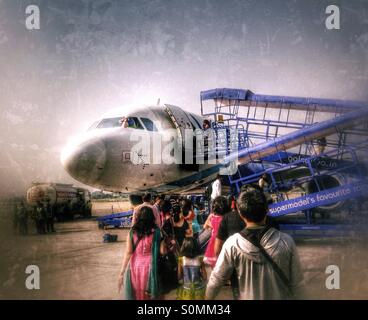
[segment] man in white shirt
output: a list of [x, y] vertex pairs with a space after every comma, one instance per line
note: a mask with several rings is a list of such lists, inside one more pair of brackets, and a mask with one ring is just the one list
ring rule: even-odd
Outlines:
[[219, 174], [218, 174], [215, 181], [212, 184], [211, 202], [213, 202], [213, 201], [216, 197], [221, 196], [222, 191], [221, 178]]

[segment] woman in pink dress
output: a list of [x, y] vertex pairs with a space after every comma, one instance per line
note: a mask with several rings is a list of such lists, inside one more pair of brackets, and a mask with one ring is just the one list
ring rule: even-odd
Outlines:
[[127, 250], [123, 259], [123, 263], [119, 277], [118, 287], [119, 292], [124, 285], [125, 299], [130, 300], [138, 300], [159, 299], [160, 295], [158, 276], [158, 260], [160, 252], [164, 255], [165, 251], [164, 245], [160, 246], [161, 242], [160, 230], [155, 223], [155, 217], [151, 208], [147, 206], [143, 206], [139, 211], [137, 215], [137, 219], [130, 231], [127, 238]]
[[212, 206], [212, 213], [208, 217], [203, 227], [204, 229], [211, 228], [211, 236], [206, 249], [204, 256], [204, 263], [209, 265], [214, 269], [217, 259], [215, 252], [215, 242], [220, 225], [224, 214], [229, 211], [228, 207], [228, 203], [225, 197], [219, 196], [214, 199]]

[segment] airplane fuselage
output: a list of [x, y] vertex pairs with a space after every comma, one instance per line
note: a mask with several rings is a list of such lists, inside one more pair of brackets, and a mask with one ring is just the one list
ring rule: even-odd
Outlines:
[[[182, 137], [178, 138], [181, 129], [201, 129], [203, 118], [185, 111], [176, 106], [160, 106], [140, 108], [127, 111], [123, 110], [119, 113], [105, 118], [96, 123], [86, 132], [69, 143], [63, 152], [61, 159], [65, 168], [73, 178], [89, 186], [107, 191], [129, 193], [138, 193], [146, 191], [165, 192], [177, 192], [193, 188], [204, 183], [211, 181], [218, 172], [220, 164], [209, 164], [189, 165], [173, 163], [172, 158], [173, 151], [181, 141]], [[125, 117], [133, 121], [131, 126], [123, 127], [118, 120]], [[147, 143], [141, 148], [136, 147], [144, 139]], [[157, 153], [161, 153], [159, 158]]]

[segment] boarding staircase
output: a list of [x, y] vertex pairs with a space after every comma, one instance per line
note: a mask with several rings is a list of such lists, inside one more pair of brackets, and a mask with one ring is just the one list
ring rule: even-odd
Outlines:
[[[239, 194], [243, 185], [256, 184], [265, 173], [269, 181], [266, 191], [270, 200], [269, 215], [273, 217], [289, 217], [302, 212], [304, 219], [302, 224], [287, 225], [288, 231], [303, 233], [307, 230], [320, 231], [324, 235], [329, 235], [331, 230], [347, 230], [339, 225], [329, 226], [316, 224], [315, 217], [319, 211], [326, 216], [328, 211], [342, 211], [351, 212], [358, 200], [363, 201], [368, 189], [367, 169], [368, 159], [368, 106], [360, 102], [319, 99], [311, 99], [257, 95], [248, 90], [230, 89], [215, 89], [201, 92], [201, 115], [212, 120], [212, 126], [218, 139], [228, 140], [220, 144], [221, 162], [237, 161], [238, 167], [236, 174], [227, 175], [234, 194]], [[230, 134], [222, 134], [231, 131], [236, 132], [238, 158], [230, 157], [234, 150], [229, 139]]]

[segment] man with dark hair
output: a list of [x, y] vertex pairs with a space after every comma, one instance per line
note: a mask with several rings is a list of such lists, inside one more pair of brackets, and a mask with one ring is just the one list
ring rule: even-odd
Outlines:
[[164, 200], [165, 200], [165, 196], [163, 195], [157, 195], [155, 198], [154, 206], [160, 211], [161, 211], [161, 206]]
[[152, 199], [152, 197], [150, 193], [145, 193], [142, 198], [143, 199], [143, 203], [144, 202], [150, 203]]
[[162, 215], [162, 226], [165, 222], [165, 221], [171, 218], [172, 208], [172, 203], [168, 200], [164, 199], [166, 200], [162, 201], [161, 207]]
[[239, 288], [239, 299], [278, 299], [301, 298], [302, 276], [299, 259], [294, 241], [290, 236], [266, 225], [266, 216], [268, 208], [264, 193], [259, 189], [248, 185], [240, 195], [237, 202], [238, 210], [242, 219], [246, 224], [246, 228], [228, 238], [224, 244], [208, 283], [206, 294], [207, 299], [214, 299], [219, 291], [236, 269]]
[[223, 244], [229, 237], [245, 228], [245, 224], [244, 222], [239, 215], [236, 209], [236, 208], [226, 213], [220, 225], [216, 240], [215, 249], [215, 251], [217, 255], [218, 256], [221, 250]]
[[135, 223], [137, 218], [137, 215], [139, 211], [142, 207], [146, 206], [150, 207], [153, 211], [155, 218], [155, 222], [158, 227], [161, 228], [161, 222], [160, 213], [158, 209], [154, 206], [151, 204], [152, 197], [150, 193], [145, 193], [142, 198], [143, 199], [143, 203], [140, 205], [134, 208], [132, 220], [132, 227]]
[[129, 196], [129, 200], [132, 206], [135, 207], [143, 203], [143, 200], [141, 195], [134, 195], [130, 194]]
[[156, 195], [154, 205], [153, 203], [153, 207], [155, 207], [159, 213], [160, 217], [160, 221], [161, 221], [160, 225], [162, 226], [164, 222], [164, 218], [162, 210], [162, 203], [164, 202], [165, 198], [165, 196], [163, 195]]
[[204, 119], [206, 120], [203, 120], [203, 129], [204, 131], [210, 129], [211, 127], [210, 121], [208, 119]]

